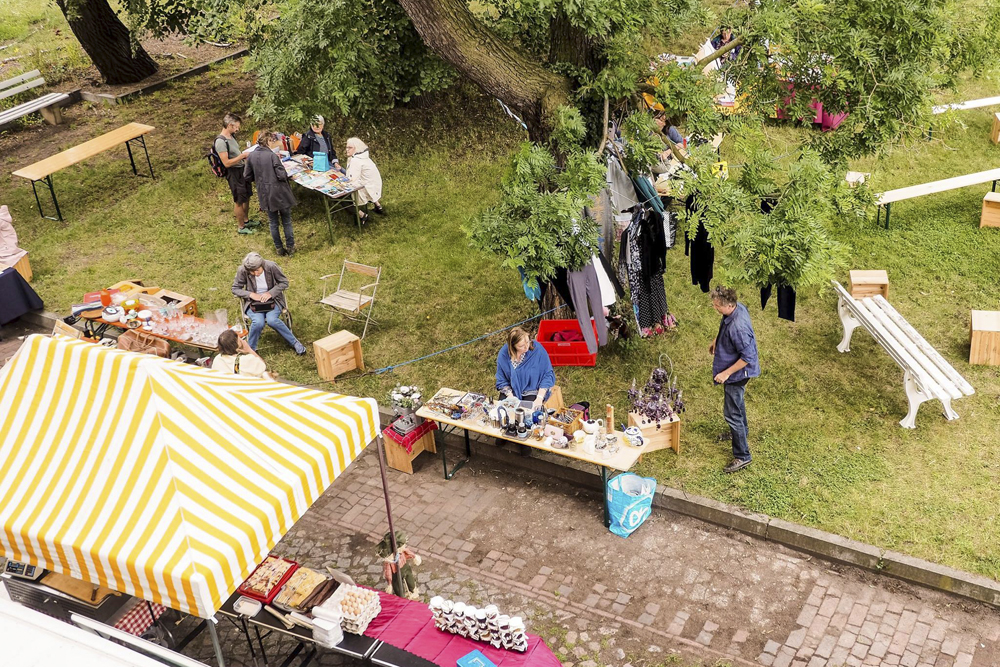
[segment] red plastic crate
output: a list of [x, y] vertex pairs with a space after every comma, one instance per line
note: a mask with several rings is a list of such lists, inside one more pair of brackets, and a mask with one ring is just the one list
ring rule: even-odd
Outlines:
[[[571, 320], [541, 320], [536, 339], [547, 352], [553, 366], [595, 366], [597, 353], [589, 354], [586, 341], [570, 342], [552, 340], [553, 335], [558, 332], [572, 330], [583, 334], [577, 319]], [[591, 319], [595, 340], [597, 339], [596, 325]]]

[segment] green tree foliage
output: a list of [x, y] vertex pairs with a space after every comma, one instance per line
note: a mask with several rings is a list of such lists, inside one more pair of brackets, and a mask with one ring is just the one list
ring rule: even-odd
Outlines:
[[473, 220], [467, 228], [473, 247], [500, 255], [503, 265], [513, 269], [522, 269], [532, 282], [552, 278], [559, 267], [580, 268], [588, 262], [597, 246], [599, 230], [594, 220], [583, 215], [582, 211], [592, 193], [598, 191], [604, 182], [605, 167], [598, 162], [593, 152], [575, 151], [567, 156], [565, 169], [558, 169], [553, 154], [545, 148], [525, 142], [513, 157], [501, 187], [503, 196], [501, 204], [488, 210]]
[[397, 102], [405, 103], [419, 95], [441, 90], [455, 81], [454, 73], [446, 64], [426, 49], [401, 7], [392, 0], [291, 0], [283, 5], [277, 20], [259, 23], [249, 32], [253, 52], [248, 66], [258, 75], [258, 92], [250, 108], [255, 116], [301, 124], [315, 113], [328, 114], [334, 109], [345, 115], [390, 107]]

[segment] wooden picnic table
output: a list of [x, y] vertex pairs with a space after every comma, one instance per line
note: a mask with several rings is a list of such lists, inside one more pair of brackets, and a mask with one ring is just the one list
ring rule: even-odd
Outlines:
[[[30, 180], [40, 215], [44, 218], [63, 221], [52, 182], [52, 174], [124, 143], [127, 149], [133, 173], [138, 176], [147, 176], [138, 173], [132, 151], [131, 143], [136, 140], [142, 147], [146, 157], [150, 179], [154, 176], [144, 136], [156, 128], [151, 126], [133, 122], [92, 139], [79, 145], [15, 171], [11, 175]], [[40, 181], [44, 182], [50, 192], [56, 211], [56, 217], [44, 215], [35, 185]]]
[[[471, 443], [469, 435], [470, 431], [483, 435], [527, 446], [560, 456], [595, 465], [599, 468], [604, 489], [604, 519], [606, 527], [610, 525], [610, 517], [606, 490], [610, 470], [625, 472], [631, 469], [649, 446], [649, 440], [641, 448], [633, 447], [626, 442], [622, 432], [615, 430], [611, 432], [618, 436], [618, 451], [606, 459], [600, 451], [591, 454], [578, 449], [556, 449], [532, 438], [522, 439], [508, 437], [501, 429], [479, 423], [478, 419], [471, 417], [456, 420], [425, 405], [416, 411], [417, 416], [464, 430], [466, 458], [458, 463], [449, 472], [446, 459], [446, 448], [443, 444], [438, 447], [444, 467], [444, 475], [446, 479], [451, 479], [457, 471], [471, 459]], [[463, 395], [464, 392], [442, 387], [437, 394], [443, 393]]]

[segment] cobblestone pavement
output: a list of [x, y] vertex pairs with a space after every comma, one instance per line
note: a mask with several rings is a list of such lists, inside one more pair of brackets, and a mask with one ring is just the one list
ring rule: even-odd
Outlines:
[[[436, 594], [479, 604], [493, 602], [507, 613], [524, 615], [530, 632], [542, 635], [567, 667], [721, 664], [796, 667], [883, 665], [913, 667], [987, 666], [1000, 663], [1000, 616], [987, 607], [848, 568], [842, 568], [736, 533], [658, 510], [630, 539], [617, 538], [603, 527], [599, 495], [551, 479], [511, 473], [485, 458], [475, 459], [450, 482], [442, 479], [440, 460], [424, 453], [415, 463], [415, 475], [389, 472], [395, 526], [409, 534], [411, 546], [425, 559], [417, 575], [424, 599]], [[346, 472], [298, 523], [274, 551], [313, 566], [334, 566], [371, 586], [379, 582], [381, 570], [372, 548], [387, 528], [375, 450], [370, 449]], [[234, 632], [223, 632], [230, 651], [238, 653], [242, 645]], [[319, 664], [340, 665], [339, 657], [325, 654]]]

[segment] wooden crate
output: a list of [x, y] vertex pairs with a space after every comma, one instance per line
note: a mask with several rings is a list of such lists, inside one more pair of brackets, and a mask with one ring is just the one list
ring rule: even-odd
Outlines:
[[171, 305], [180, 310], [184, 313], [190, 315], [197, 317], [198, 314], [196, 300], [195, 298], [187, 296], [169, 290], [161, 289], [150, 295], [156, 298], [163, 300], [166, 304]]
[[889, 298], [889, 281], [886, 270], [852, 270], [849, 272], [850, 280], [849, 293], [855, 298], [862, 298], [874, 296], [880, 294], [887, 299]]
[[1000, 193], [989, 192], [985, 194], [982, 205], [980, 227], [1000, 227]]
[[1000, 312], [994, 311], [984, 311], [972, 310], [970, 333], [970, 364], [1000, 365]]
[[[30, 282], [32, 278], [32, 273], [28, 256], [26, 253], [18, 262], [13, 265], [13, 268], [23, 277], [26, 282]], [[4, 264], [0, 264], [0, 269], [4, 268]]]
[[394, 469], [409, 474], [413, 473], [412, 461], [424, 450], [436, 454], [435, 431], [431, 430], [426, 433], [419, 439], [413, 443], [412, 451], [408, 454], [403, 447], [388, 437], [383, 438], [385, 446], [387, 464]]
[[640, 429], [645, 445], [643, 454], [663, 449], [673, 449], [679, 456], [680, 452], [680, 417], [674, 417], [670, 422], [661, 422], [658, 430], [655, 424], [643, 424], [643, 418], [640, 414], [628, 412], [628, 426], [636, 426]]
[[354, 369], [365, 370], [361, 346], [361, 340], [354, 334], [344, 329], [338, 332], [314, 342], [314, 350], [319, 376], [325, 380], [332, 381], [339, 375]]
[[995, 113], [994, 118], [992, 124], [990, 135], [990, 140], [995, 144], [1000, 143], [1000, 113]]

